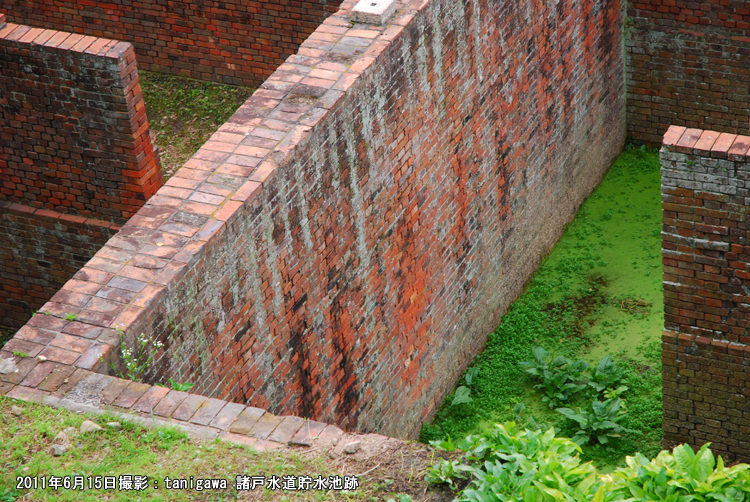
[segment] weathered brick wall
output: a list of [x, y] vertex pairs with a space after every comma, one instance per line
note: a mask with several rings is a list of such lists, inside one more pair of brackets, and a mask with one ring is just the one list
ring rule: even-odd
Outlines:
[[2, 0], [0, 8], [9, 12], [9, 20], [38, 27], [68, 31], [91, 36], [111, 38], [131, 42], [135, 47], [140, 68], [170, 74], [181, 74], [197, 79], [240, 85], [260, 85], [319, 25], [324, 19], [337, 10], [341, 0], [231, 0], [221, 1], [127, 0], [107, 3], [66, 0], [51, 2], [47, 0]]
[[158, 157], [152, 146], [137, 71], [133, 47], [128, 43], [55, 31], [8, 23], [0, 32], [0, 184], [0, 200], [70, 214], [122, 223], [135, 213], [163, 183]]
[[628, 3], [628, 16], [626, 24], [626, 62], [628, 85], [627, 119], [629, 136], [656, 146], [660, 145], [662, 136], [670, 124], [681, 126], [712, 129], [746, 135], [750, 130], [750, 57], [750, 0], [734, 0], [730, 2], [676, 0], [671, 2], [659, 0], [635, 0]]
[[[71, 323], [85, 344], [57, 343], [54, 357], [90, 367], [98, 354], [111, 356], [117, 341], [113, 327], [122, 327], [128, 340], [141, 333], [159, 337], [167, 344], [157, 355], [150, 381], [191, 381], [203, 395], [241, 401], [273, 411], [331, 421], [349, 429], [374, 430], [396, 436], [413, 436], [441, 401], [569, 221], [622, 148], [625, 139], [624, 80], [621, 54], [622, 12], [618, 1], [518, 2], [429, 0], [402, 3], [387, 27], [350, 24], [351, 0], [325, 22], [167, 183], [43, 310], [58, 320], [71, 309], [88, 321]], [[23, 328], [21, 344], [32, 354], [46, 351], [64, 324]], [[96, 298], [105, 287], [112, 297]]]
[[745, 460], [750, 459], [750, 300], [747, 293], [750, 282], [750, 241], [748, 237], [750, 206], [747, 202], [750, 195], [750, 137], [672, 126], [665, 135], [661, 152], [662, 171], [664, 290], [666, 332], [663, 336], [664, 436], [666, 440], [699, 445], [710, 440], [714, 450]]
[[18, 330], [26, 323], [34, 311], [39, 309], [70, 279], [74, 276], [120, 227], [109, 222], [58, 213], [53, 211], [0, 201], [0, 272], [0, 330]]

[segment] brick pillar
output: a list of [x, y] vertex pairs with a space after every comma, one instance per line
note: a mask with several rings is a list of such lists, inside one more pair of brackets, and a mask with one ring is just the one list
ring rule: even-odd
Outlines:
[[664, 295], [666, 332], [662, 336], [664, 436], [667, 443], [687, 442], [696, 447], [710, 441], [714, 450], [730, 458], [750, 460], [750, 305], [750, 247], [748, 215], [750, 211], [750, 163], [748, 157], [750, 137], [671, 126], [664, 137], [660, 154], [662, 167]]

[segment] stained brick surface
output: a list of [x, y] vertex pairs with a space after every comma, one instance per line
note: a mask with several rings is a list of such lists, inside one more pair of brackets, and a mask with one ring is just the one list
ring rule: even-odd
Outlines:
[[[624, 82], [620, 46], [622, 20], [620, 2], [562, 1], [557, 4], [435, 1], [403, 2], [387, 26], [350, 24], [351, 0], [343, 3], [220, 129], [63, 289], [72, 292], [45, 306], [58, 321], [72, 308], [79, 312], [78, 322], [102, 329], [89, 351], [101, 351], [117, 365], [113, 327], [122, 327], [128, 347], [141, 332], [165, 342], [147, 378], [151, 383], [172, 379], [195, 383], [194, 393], [268, 409], [260, 418], [241, 413], [228, 431], [266, 439], [286, 415], [306, 416], [350, 430], [374, 430], [400, 437], [413, 436], [484, 343], [501, 316], [621, 148], [625, 137]], [[189, 421], [206, 400], [193, 395], [178, 403], [167, 394], [153, 412]], [[78, 295], [97, 297], [89, 309]], [[281, 430], [279, 438], [298, 432]]]
[[747, 134], [750, 129], [750, 84], [748, 55], [750, 51], [750, 1], [745, 0], [720, 2], [704, 0], [696, 1], [677, 0], [668, 2], [660, 0], [638, 0], [627, 4], [629, 26], [626, 30], [626, 66], [628, 74], [628, 135], [656, 146], [661, 144], [662, 136], [670, 124], [733, 133]]
[[[159, 161], [151, 143], [135, 60], [134, 48], [128, 43], [39, 29], [8, 23], [0, 32], [0, 200], [58, 212], [74, 222], [77, 216], [122, 223], [135, 213], [162, 183]], [[38, 217], [59, 218], [53, 213], [37, 212]]]
[[62, 30], [132, 42], [135, 48], [140, 68], [171, 74], [183, 74], [200, 80], [210, 80], [238, 85], [261, 84], [311, 34], [326, 17], [336, 11], [342, 0], [301, 0], [292, 2], [285, 0], [230, 0], [219, 2], [201, 2], [162, 0], [131, 0], [103, 4], [98, 2], [27, 0], [5, 0], [0, 3], [0, 9], [7, 12], [9, 21], [56, 30]]
[[746, 294], [750, 279], [750, 242], [747, 238], [750, 188], [750, 163], [748, 137], [672, 126], [665, 135], [661, 154], [662, 172], [664, 293], [666, 329], [662, 339], [664, 410], [664, 436], [667, 441], [687, 442], [697, 446], [710, 441], [714, 450], [733, 458], [750, 460], [750, 394], [750, 298]]

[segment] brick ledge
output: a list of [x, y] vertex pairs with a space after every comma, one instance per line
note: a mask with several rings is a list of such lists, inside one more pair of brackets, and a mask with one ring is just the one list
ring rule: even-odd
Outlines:
[[[14, 357], [14, 362], [19, 363], [23, 360], [33, 360], [34, 364], [26, 364], [15, 373], [0, 374], [0, 396], [62, 408], [77, 412], [99, 415], [108, 412], [123, 419], [149, 427], [175, 426], [197, 438], [212, 440], [216, 438], [250, 446], [260, 451], [265, 451], [297, 446], [315, 446], [334, 447], [339, 444], [343, 445], [367, 436], [382, 437], [376, 434], [347, 434], [336, 426], [292, 416], [279, 417], [257, 408], [121, 379], [84, 370], [78, 370], [67, 378], [61, 378], [58, 370], [67, 365], [57, 364], [43, 372], [49, 375], [35, 386], [15, 384], [14, 379], [25, 383], [46, 364], [35, 359]], [[75, 399], [75, 390], [85, 388], [92, 385], [101, 400], [99, 405], [79, 401]], [[161, 405], [166, 412], [163, 416], [153, 411]], [[181, 419], [173, 417], [179, 411]]]

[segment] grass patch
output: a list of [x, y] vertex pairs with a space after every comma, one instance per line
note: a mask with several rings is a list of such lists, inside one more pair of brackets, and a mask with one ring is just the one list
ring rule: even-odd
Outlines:
[[662, 434], [660, 339], [663, 323], [660, 229], [661, 225], [660, 168], [657, 151], [629, 148], [616, 161], [597, 190], [584, 202], [575, 218], [566, 228], [560, 240], [529, 283], [520, 298], [513, 303], [471, 367], [479, 369], [471, 390], [471, 402], [451, 406], [454, 396], [448, 396], [432, 423], [424, 425], [421, 435], [423, 441], [449, 439], [456, 441], [488, 429], [495, 423], [518, 419], [512, 408], [522, 401], [526, 407], [525, 420], [532, 416], [541, 423], [572, 434], [568, 419], [546, 406], [519, 363], [532, 360], [533, 347], [542, 346], [552, 354], [585, 359], [595, 365], [605, 354], [611, 354], [619, 364], [627, 368], [624, 384], [630, 388], [626, 396], [629, 413], [621, 425], [635, 431], [609, 445], [585, 446], [583, 457], [605, 468], [623, 464], [624, 457], [638, 451], [651, 456], [660, 450]]
[[[273, 452], [259, 452], [251, 448], [217, 440], [209, 441], [191, 438], [178, 428], [154, 429], [123, 421], [113, 415], [85, 416], [69, 411], [0, 397], [0, 502], [10, 502], [29, 493], [34, 500], [51, 499], [63, 501], [196, 500], [272, 500], [276, 501], [355, 500], [367, 501], [397, 499], [399, 493], [409, 493], [417, 500], [453, 500], [449, 490], [429, 485], [424, 479], [424, 473], [439, 456], [422, 444], [401, 442], [399, 447], [371, 459], [356, 459], [346, 455], [329, 457], [328, 452], [317, 447]], [[95, 476], [148, 475], [149, 488], [143, 491], [91, 490], [78, 491], [61, 489], [17, 490], [17, 476], [75, 476]], [[359, 487], [354, 491], [283, 491], [259, 490], [238, 492], [234, 489], [237, 475], [260, 476], [331, 476], [358, 475]], [[69, 427], [79, 428], [85, 419], [93, 420], [106, 429], [74, 437], [68, 450], [62, 456], [53, 456], [51, 449], [59, 432]], [[228, 490], [165, 490], [165, 477], [188, 479], [227, 479]], [[107, 429], [106, 422], [121, 422], [122, 430]], [[12, 411], [12, 405], [21, 409], [17, 417]], [[153, 489], [155, 480], [159, 489]]]
[[185, 163], [236, 110], [253, 94], [255, 88], [235, 86], [199, 81], [180, 76], [174, 76], [144, 71], [139, 71], [144, 100], [152, 134], [153, 141], [160, 151], [162, 167], [166, 177], [170, 176]]

